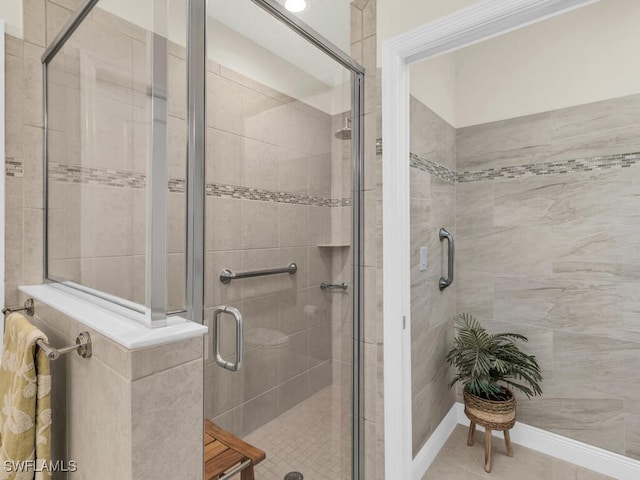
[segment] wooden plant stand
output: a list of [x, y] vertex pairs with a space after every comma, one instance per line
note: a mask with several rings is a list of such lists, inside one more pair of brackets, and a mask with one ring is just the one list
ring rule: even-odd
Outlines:
[[[492, 437], [492, 430], [489, 425], [479, 421], [477, 422], [471, 421], [468, 434], [467, 446], [473, 446], [476, 427], [476, 423], [484, 427], [485, 429], [485, 471], [490, 474], [491, 470]], [[498, 428], [495, 430], [502, 430], [504, 435], [505, 443], [508, 457], [513, 457], [513, 451], [510, 438], [509, 428]], [[495, 425], [492, 425], [495, 429]]]

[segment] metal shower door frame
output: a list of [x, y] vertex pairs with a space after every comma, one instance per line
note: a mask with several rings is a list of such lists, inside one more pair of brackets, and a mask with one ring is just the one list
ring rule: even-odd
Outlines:
[[[364, 95], [365, 69], [351, 57], [310, 26], [289, 12], [276, 0], [251, 0], [256, 6], [261, 8], [351, 72], [352, 80], [352, 185], [353, 305], [353, 360], [352, 427], [352, 480], [364, 479], [363, 463], [364, 428], [363, 377], [362, 366], [364, 361], [363, 344], [364, 333], [363, 329], [364, 291], [363, 287], [364, 267]], [[188, 107], [187, 242], [187, 313], [192, 321], [203, 323], [204, 289], [204, 208], [206, 186], [205, 181], [206, 49], [206, 0], [189, 0], [188, 65]]]
[[[352, 73], [352, 151], [353, 283], [353, 365], [352, 426], [353, 443], [352, 476], [354, 480], [363, 478], [363, 360], [364, 246], [363, 241], [364, 215], [364, 92], [365, 70], [354, 59], [308, 25], [290, 13], [274, 0], [250, 0]], [[191, 321], [203, 324], [204, 294], [204, 233], [206, 185], [205, 180], [206, 50], [206, 0], [189, 0], [187, 16], [188, 20], [187, 47], [188, 100], [187, 125], [188, 130], [187, 151], [187, 219], [186, 314]], [[48, 107], [48, 65], [100, 0], [85, 0], [46, 49], [41, 59], [43, 65], [44, 137], [44, 273], [45, 281], [56, 281], [48, 271]], [[69, 287], [86, 292], [139, 313], [149, 308], [159, 314], [155, 319], [150, 317], [145, 321], [151, 326], [162, 326], [161, 312], [166, 310], [166, 282], [153, 282], [151, 275], [147, 280], [147, 288], [151, 290], [152, 305], [143, 306], [69, 282], [63, 282]], [[166, 269], [166, 252], [151, 243], [148, 254], [158, 270]], [[166, 194], [166, 186], [158, 181], [150, 183], [155, 190], [152, 195]], [[155, 152], [167, 153], [159, 143]], [[164, 142], [164, 139], [154, 138], [153, 142]]]

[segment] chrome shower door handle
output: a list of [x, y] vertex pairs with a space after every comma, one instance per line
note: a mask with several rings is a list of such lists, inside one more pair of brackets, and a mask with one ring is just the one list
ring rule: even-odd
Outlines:
[[[225, 306], [220, 306], [215, 308], [213, 315], [213, 329], [215, 333], [215, 362], [221, 367], [231, 371], [237, 371], [242, 367], [243, 359], [244, 342], [243, 337], [243, 317], [239, 310], [233, 307]], [[233, 316], [236, 324], [236, 351], [235, 362], [231, 362], [224, 359], [220, 351], [220, 318], [222, 314], [229, 314]]]
[[439, 281], [439, 287], [441, 291], [453, 283], [454, 275], [454, 259], [455, 251], [453, 235], [443, 228], [441, 228], [439, 232], [439, 237], [441, 241], [445, 239], [448, 241], [448, 269], [447, 278], [441, 277]]

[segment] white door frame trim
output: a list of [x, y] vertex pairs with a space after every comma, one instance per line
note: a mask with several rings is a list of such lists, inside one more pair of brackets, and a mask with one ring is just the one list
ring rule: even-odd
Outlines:
[[409, 201], [410, 179], [409, 154], [409, 68], [412, 63], [453, 51], [592, 3], [599, 0], [481, 0], [469, 7], [386, 41], [382, 44], [383, 227], [384, 363], [385, 479], [412, 479], [411, 348], [410, 287], [410, 224]]

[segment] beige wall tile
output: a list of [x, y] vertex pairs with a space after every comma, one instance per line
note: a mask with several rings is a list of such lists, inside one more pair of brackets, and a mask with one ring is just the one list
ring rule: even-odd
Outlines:
[[24, 208], [43, 208], [43, 129], [38, 127], [25, 126], [23, 130], [23, 164], [24, 186]]
[[[243, 224], [244, 220], [242, 209], [241, 209], [243, 201], [238, 199], [221, 198], [208, 196], [205, 200], [205, 247], [207, 252], [226, 250], [234, 250], [242, 247], [242, 243], [244, 228]], [[236, 221], [229, 221], [233, 219]]]
[[23, 3], [23, 19], [24, 37], [25, 41], [42, 47], [46, 47], [46, 4], [45, 0], [25, 0]]
[[278, 399], [279, 411], [283, 413], [306, 399], [309, 395], [309, 373], [303, 373], [278, 386]]
[[207, 137], [206, 158], [206, 169], [207, 180], [219, 184], [242, 185], [243, 177], [243, 159], [248, 141], [238, 135], [209, 127], [206, 133]]
[[133, 382], [131, 386], [131, 439], [132, 479], [145, 479], [150, 477], [177, 477], [199, 478], [202, 473], [203, 446], [202, 439], [204, 429], [202, 404], [203, 394], [203, 362], [199, 359]]
[[279, 414], [278, 401], [278, 389], [275, 388], [255, 398], [243, 405], [243, 423], [242, 427], [243, 435], [247, 435], [260, 426], [275, 418]]
[[368, 1], [362, 10], [363, 19], [362, 28], [362, 37], [365, 38], [376, 34], [376, 9], [377, 1]]
[[22, 135], [23, 131], [24, 105], [24, 93], [23, 88], [24, 84], [23, 65], [23, 61], [21, 57], [7, 55], [5, 58], [5, 116], [6, 120], [5, 127], [5, 156], [13, 158], [22, 158], [23, 154], [23, 140]]
[[[278, 234], [279, 230], [278, 213], [278, 204], [271, 202], [267, 202], [248, 200], [242, 200], [242, 218], [243, 222], [242, 227], [242, 247], [246, 249], [259, 248], [269, 248], [278, 246]], [[234, 238], [234, 243], [238, 240]]]
[[310, 354], [310, 339], [311, 335], [310, 331], [305, 330], [300, 332], [289, 335], [284, 342], [277, 342], [277, 359], [278, 383], [284, 382], [300, 374], [309, 369], [310, 364], [314, 366], [320, 363], [323, 359], [321, 354], [322, 346], [314, 342], [314, 348], [318, 346], [318, 352], [313, 352], [318, 355], [317, 361], [314, 361], [313, 355]]
[[309, 207], [302, 205], [295, 205], [279, 204], [279, 247], [299, 247], [309, 245], [311, 240], [309, 233]]
[[358, 8], [353, 3], [351, 4], [350, 21], [350, 25], [351, 43], [355, 42], [362, 39], [363, 19], [363, 14], [362, 10]]
[[44, 52], [44, 48], [25, 42], [23, 63], [24, 67], [23, 86], [23, 97], [25, 104], [33, 107], [24, 109], [24, 124], [38, 127], [42, 127], [43, 123], [43, 111], [41, 107], [43, 95], [42, 80], [42, 71], [41, 56]]
[[211, 92], [207, 97], [207, 120], [208, 126], [232, 133], [240, 134], [244, 134], [243, 109], [243, 90], [238, 84], [213, 73], [207, 73], [207, 92]]
[[[69, 424], [68, 429], [68, 457], [77, 461], [79, 471], [74, 475], [83, 480], [95, 479], [130, 478], [132, 473], [131, 453], [132, 441], [131, 434], [132, 416], [130, 400], [132, 393], [131, 384], [98, 359], [85, 360], [76, 355], [67, 357], [67, 376], [69, 380], [68, 397]], [[108, 414], [97, 414], [97, 412], [108, 412]], [[81, 383], [72, 379], [82, 379]], [[101, 431], [100, 435], [94, 434]]]
[[247, 138], [243, 142], [242, 160], [243, 182], [243, 186], [259, 188], [277, 192], [278, 184], [279, 162], [282, 149], [268, 143]]

